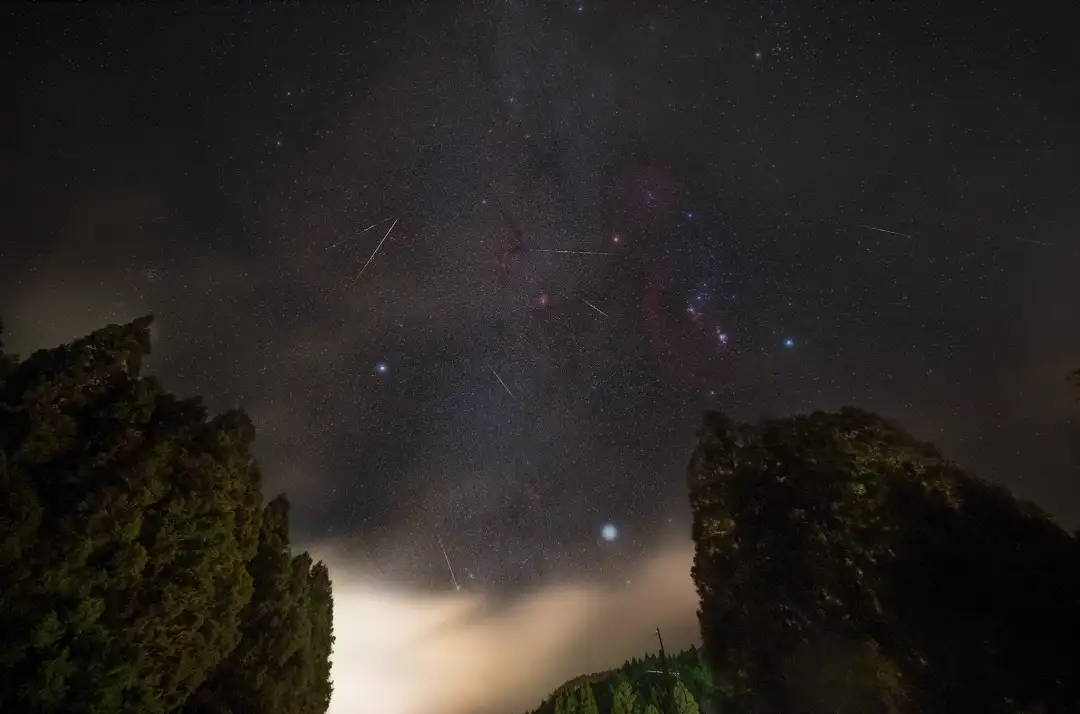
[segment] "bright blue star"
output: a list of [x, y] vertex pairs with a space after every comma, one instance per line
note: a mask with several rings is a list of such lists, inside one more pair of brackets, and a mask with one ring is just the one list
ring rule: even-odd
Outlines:
[[601, 532], [601, 537], [608, 542], [613, 542], [618, 536], [618, 532], [616, 526], [610, 522], [603, 525]]
[[381, 374], [384, 374], [388, 372], [388, 365], [385, 363], [378, 363], [375, 367], [376, 371]]
[[790, 348], [794, 347], [795, 343], [794, 339], [790, 338], [786, 338], [783, 343], [786, 348]]

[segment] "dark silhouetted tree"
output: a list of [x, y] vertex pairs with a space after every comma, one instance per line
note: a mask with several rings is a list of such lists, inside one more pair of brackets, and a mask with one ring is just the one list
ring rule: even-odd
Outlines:
[[[0, 711], [24, 714], [163, 714], [198, 701], [217, 714], [322, 713], [328, 707], [332, 599], [327, 568], [288, 551], [287, 504], [280, 499], [261, 509], [260, 476], [251, 451], [255, 431], [244, 413], [233, 411], [211, 419], [198, 400], [180, 400], [164, 391], [156, 379], [139, 376], [142, 362], [150, 350], [150, 317], [125, 325], [107, 327], [69, 345], [36, 352], [22, 362], [0, 355]], [[227, 672], [245, 674], [229, 684], [252, 697], [239, 699], [236, 709], [204, 697], [207, 680], [221, 681]]]
[[189, 703], [188, 712], [211, 712], [220, 710], [266, 714], [303, 714], [326, 711], [330, 697], [329, 658], [332, 645], [332, 601], [328, 574], [323, 564], [314, 564], [306, 553], [294, 556], [289, 551], [288, 502], [282, 495], [267, 504], [263, 512], [258, 552], [250, 567], [254, 580], [254, 595], [242, 614], [242, 641]]
[[681, 681], [676, 681], [673, 691], [673, 697], [675, 708], [675, 714], [700, 714], [698, 704], [693, 695]]
[[612, 714], [637, 714], [637, 695], [631, 683], [625, 676], [618, 678], [614, 688], [612, 710]]
[[591, 684], [587, 682], [583, 684], [579, 690], [578, 697], [578, 714], [598, 714], [598, 708], [596, 699]]
[[180, 401], [163, 391], [155, 379], [138, 377], [142, 360], [149, 351], [149, 317], [121, 326], [110, 326], [70, 345], [37, 352], [9, 371], [0, 393], [0, 486], [4, 494], [0, 520], [4, 539], [0, 554], [0, 705], [5, 712], [165, 712], [177, 707], [239, 640], [239, 617], [253, 590], [247, 569], [258, 536], [259, 475], [250, 452], [254, 431], [245, 415], [233, 411], [209, 421], [198, 401]]
[[1015, 501], [1007, 491], [975, 479], [886, 420], [852, 408], [834, 415], [824, 413], [739, 426], [716, 413], [708, 414], [688, 471], [696, 549], [692, 573], [702, 602], [699, 617], [707, 660], [732, 689], [736, 705], [750, 711], [821, 712], [970, 711], [1011, 713], [1042, 706], [1047, 712], [1071, 711], [1080, 697], [1076, 641], [1079, 595], [1076, 541], [1036, 507]]

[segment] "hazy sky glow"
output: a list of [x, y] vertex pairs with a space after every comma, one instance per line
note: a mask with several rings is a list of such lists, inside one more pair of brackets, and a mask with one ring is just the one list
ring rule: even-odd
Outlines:
[[435, 710], [447, 714], [512, 714], [530, 709], [564, 681], [583, 672], [600, 671], [620, 665], [633, 653], [657, 650], [654, 627], [662, 628], [666, 646], [678, 649], [697, 642], [696, 597], [689, 575], [691, 548], [682, 542], [659, 548], [645, 556], [637, 583], [621, 588], [603, 587], [587, 581], [569, 581], [532, 590], [503, 603], [481, 594], [459, 593], [434, 594], [408, 590], [373, 579], [368, 571], [331, 552], [321, 553], [334, 570], [336, 647], [334, 659], [335, 695], [331, 714], [371, 711], [387, 714], [424, 714]]

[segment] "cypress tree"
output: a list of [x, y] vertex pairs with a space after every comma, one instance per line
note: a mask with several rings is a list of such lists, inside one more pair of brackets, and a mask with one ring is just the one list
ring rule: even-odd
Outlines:
[[289, 504], [284, 496], [279, 496], [268, 503], [262, 514], [258, 551], [250, 567], [254, 582], [254, 595], [242, 614], [242, 638], [240, 643], [193, 699], [187, 708], [189, 713], [211, 711], [223, 707], [234, 712], [258, 712], [262, 714], [297, 714], [326, 711], [330, 699], [329, 658], [332, 642], [332, 600], [328, 573], [323, 563], [314, 564], [306, 553], [293, 556], [289, 550], [288, 527]]
[[717, 414], [709, 414], [688, 471], [696, 549], [692, 574], [699, 593], [703, 648], [711, 665], [730, 688], [739, 706], [756, 711], [823, 712], [969, 711], [1012, 712], [1041, 707], [1048, 711], [1072, 711], [1080, 697], [1079, 662], [1074, 642], [1080, 621], [1080, 587], [1076, 540], [1033, 505], [1017, 502], [1006, 490], [976, 479], [880, 416], [846, 408], [837, 414], [816, 414], [741, 426]]
[[149, 317], [124, 325], [109, 326], [71, 344], [38, 352], [8, 369], [0, 389], [0, 533], [0, 710], [24, 712], [69, 712], [73, 714], [156, 713], [174, 710], [240, 640], [240, 613], [251, 597], [252, 581], [246, 567], [257, 547], [260, 476], [250, 451], [255, 431], [245, 415], [233, 411], [210, 420], [198, 400], [177, 400], [154, 379], [140, 376], [142, 361], [150, 353]]

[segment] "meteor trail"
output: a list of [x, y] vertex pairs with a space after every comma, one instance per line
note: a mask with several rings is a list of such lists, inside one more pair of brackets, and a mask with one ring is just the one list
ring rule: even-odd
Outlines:
[[1019, 237], [1015, 237], [1017, 241], [1039, 245], [1043, 246], [1052, 247], [1053, 244], [1045, 242], [1035, 240], [1031, 239], [1027, 239]]
[[605, 252], [587, 251], [563, 250], [549, 249], [535, 249], [534, 252], [553, 253], [583, 255], [594, 255], [615, 256], [619, 255], [616, 253]]
[[448, 566], [448, 569], [450, 573], [452, 582], [457, 591], [461, 590], [451, 565], [446, 551], [441, 540], [441, 537], [437, 536], [437, 540], [445, 560]]
[[594, 310], [602, 315], [606, 318], [610, 317], [597, 307], [590, 302], [584, 299], [585, 304]]
[[489, 369], [510, 396], [513, 397], [513, 394], [502, 379], [494, 369], [489, 365]]
[[858, 226], [867, 229], [888, 234], [896, 235], [907, 238], [912, 238], [911, 235], [872, 226], [863, 224], [858, 224]]
[[354, 284], [360, 278], [377, 253], [395, 226], [399, 219], [394, 219], [394, 221], [367, 261], [353, 280]]
[[341, 239], [328, 247], [326, 250], [330, 250], [339, 245], [349, 238], [352, 237], [357, 237], [365, 233], [375, 227], [391, 219], [383, 219], [374, 223], [360, 231], [354, 236], [348, 236]]

